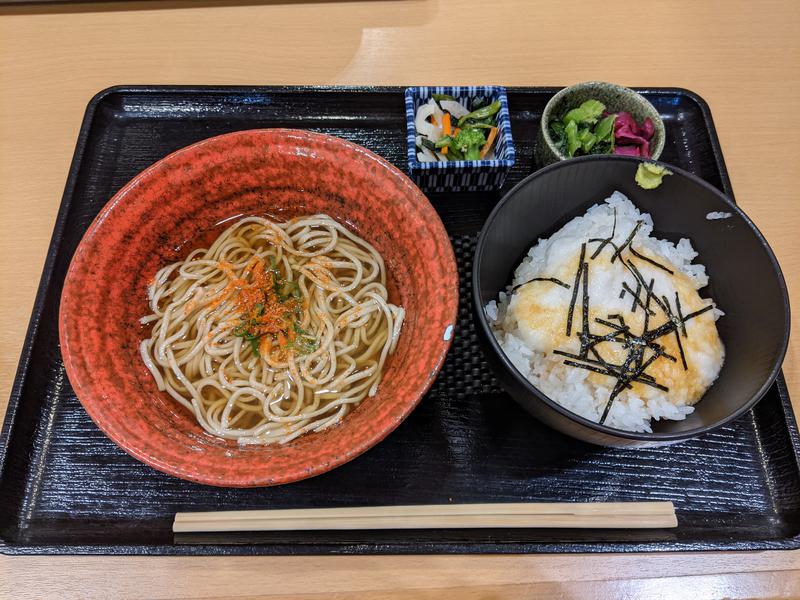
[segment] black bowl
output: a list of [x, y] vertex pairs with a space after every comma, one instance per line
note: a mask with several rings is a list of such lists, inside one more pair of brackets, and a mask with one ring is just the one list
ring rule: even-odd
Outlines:
[[[734, 420], [754, 406], [776, 378], [788, 345], [790, 317], [787, 289], [777, 261], [767, 242], [748, 217], [717, 189], [693, 175], [667, 164], [673, 175], [664, 178], [663, 184], [655, 190], [642, 190], [633, 179], [640, 160], [625, 157], [593, 156], [556, 163], [533, 174], [509, 191], [491, 213], [480, 234], [473, 266], [473, 298], [480, 333], [486, 344], [486, 354], [502, 385], [525, 409], [549, 426], [586, 442], [612, 446], [645, 446], [676, 442], [702, 434]], [[711, 283], [700, 295], [713, 298], [726, 315], [716, 323], [727, 351], [720, 376], [684, 421], [653, 421], [653, 433], [627, 432], [589, 421], [560, 406], [531, 384], [511, 363], [493, 336], [483, 307], [510, 283], [514, 270], [538, 239], [548, 237], [570, 220], [609, 196], [615, 189], [626, 195], [639, 209], [653, 215], [655, 236], [675, 242], [687, 236], [699, 254], [696, 261], [706, 266]], [[728, 219], [707, 220], [707, 213], [716, 211], [733, 213]]]

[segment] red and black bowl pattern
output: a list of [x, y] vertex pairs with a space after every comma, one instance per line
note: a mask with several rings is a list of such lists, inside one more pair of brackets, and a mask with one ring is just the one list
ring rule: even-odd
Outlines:
[[[208, 139], [171, 154], [136, 176], [111, 199], [88, 229], [73, 258], [65, 281], [60, 308], [59, 330], [64, 363], [74, 391], [91, 418], [120, 447], [139, 460], [176, 477], [211, 485], [241, 487], [283, 484], [319, 474], [351, 460], [382, 440], [413, 410], [435, 378], [449, 348], [458, 302], [458, 281], [453, 251], [441, 220], [422, 192], [401, 172], [372, 152], [340, 139], [311, 132], [275, 129], [242, 131]], [[205, 245], [222, 223], [244, 215], [263, 215], [279, 220], [316, 213], [327, 213], [375, 246], [385, 259], [391, 301], [406, 308], [406, 318], [396, 351], [389, 357], [377, 395], [362, 402], [341, 424], [323, 432], [308, 434], [284, 445], [244, 446], [206, 433], [196, 422], [195, 417], [158, 388], [139, 356], [138, 345], [150, 332], [138, 320], [149, 312], [146, 287], [160, 267], [183, 258], [193, 248]]]

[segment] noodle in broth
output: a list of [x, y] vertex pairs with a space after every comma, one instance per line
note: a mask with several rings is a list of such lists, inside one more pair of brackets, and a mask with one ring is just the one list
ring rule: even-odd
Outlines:
[[151, 336], [140, 343], [141, 356], [160, 389], [190, 410], [206, 432], [244, 444], [285, 443], [309, 431], [319, 431], [337, 423], [365, 398], [376, 393], [387, 356], [395, 349], [404, 317], [404, 308], [389, 303], [384, 262], [374, 247], [326, 215], [320, 214], [278, 223], [259, 217], [245, 217], [225, 230], [208, 249], [195, 249], [186, 259], [161, 268], [148, 288], [151, 314], [140, 319], [143, 324], [152, 324]]

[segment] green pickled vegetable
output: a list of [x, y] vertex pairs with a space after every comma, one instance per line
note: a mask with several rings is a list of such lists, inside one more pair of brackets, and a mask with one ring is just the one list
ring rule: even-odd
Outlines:
[[584, 153], [589, 153], [595, 144], [597, 140], [596, 134], [595, 136], [588, 127], [580, 130], [578, 134], [578, 138], [581, 143], [581, 147]]
[[455, 145], [450, 145], [448, 151], [447, 155], [448, 160], [461, 161], [465, 160], [464, 156], [458, 149]]
[[475, 122], [471, 122], [464, 125], [464, 129], [474, 128], [479, 129], [490, 129], [496, 126], [492, 123]]
[[605, 105], [595, 99], [591, 99], [584, 102], [577, 108], [571, 110], [563, 117], [562, 121], [566, 126], [569, 122], [573, 122], [588, 124], [593, 124], [597, 122], [598, 117], [600, 117], [605, 109]]
[[435, 93], [431, 95], [433, 99], [438, 102], [445, 100], [450, 101], [456, 101], [458, 100], [454, 97], [448, 94], [439, 94]]
[[469, 160], [480, 160], [480, 149], [486, 142], [486, 138], [481, 130], [474, 128], [464, 128], [456, 135], [450, 148], [455, 148], [464, 155], [464, 159]]
[[603, 113], [606, 109], [604, 103], [591, 99], [583, 102], [580, 106], [569, 111], [560, 119], [555, 119], [548, 126], [553, 143], [559, 152], [570, 157], [578, 155], [601, 154], [608, 154], [614, 151], [614, 129], [617, 115], [613, 114], [602, 117]]
[[459, 119], [458, 124], [459, 128], [463, 127], [468, 121], [479, 121], [495, 115], [500, 110], [501, 104], [499, 100], [473, 111]]
[[581, 147], [581, 142], [578, 136], [577, 121], [571, 121], [564, 127], [564, 133], [566, 140], [566, 147], [568, 156], [573, 158], [577, 149]]
[[613, 141], [613, 136], [614, 124], [616, 119], [616, 115], [609, 115], [600, 121], [595, 128], [594, 133], [598, 141]]
[[440, 149], [445, 147], [449, 147], [452, 144], [453, 140], [450, 136], [444, 136], [438, 140], [434, 145], [434, 149]]
[[436, 147], [435, 143], [431, 141], [427, 138], [421, 136], [421, 143], [422, 147], [424, 147], [430, 150], [434, 150], [437, 148]]

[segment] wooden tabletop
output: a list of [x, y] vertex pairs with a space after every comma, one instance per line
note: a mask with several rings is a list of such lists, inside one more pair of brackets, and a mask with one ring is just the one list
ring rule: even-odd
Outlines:
[[[7, 401], [83, 112], [94, 92], [114, 84], [454, 84], [559, 85], [598, 78], [633, 86], [678, 86], [694, 90], [710, 103], [738, 201], [770, 241], [788, 280], [796, 319], [800, 305], [800, 215], [797, 204], [800, 145], [796, 131], [800, 102], [800, 4], [792, 0], [762, 1], [632, 3], [612, 0], [591, 3], [520, 0], [378, 0], [358, 2], [266, 0], [61, 4], [0, 7], [0, 355], [0, 408]], [[732, 598], [800, 595], [800, 551], [784, 552], [645, 555], [235, 558], [0, 557], [0, 596], [22, 598], [73, 596], [85, 598], [288, 597], [295, 598], [428, 598], [587, 597]], [[800, 408], [800, 345], [793, 339], [783, 368], [796, 409]]]

